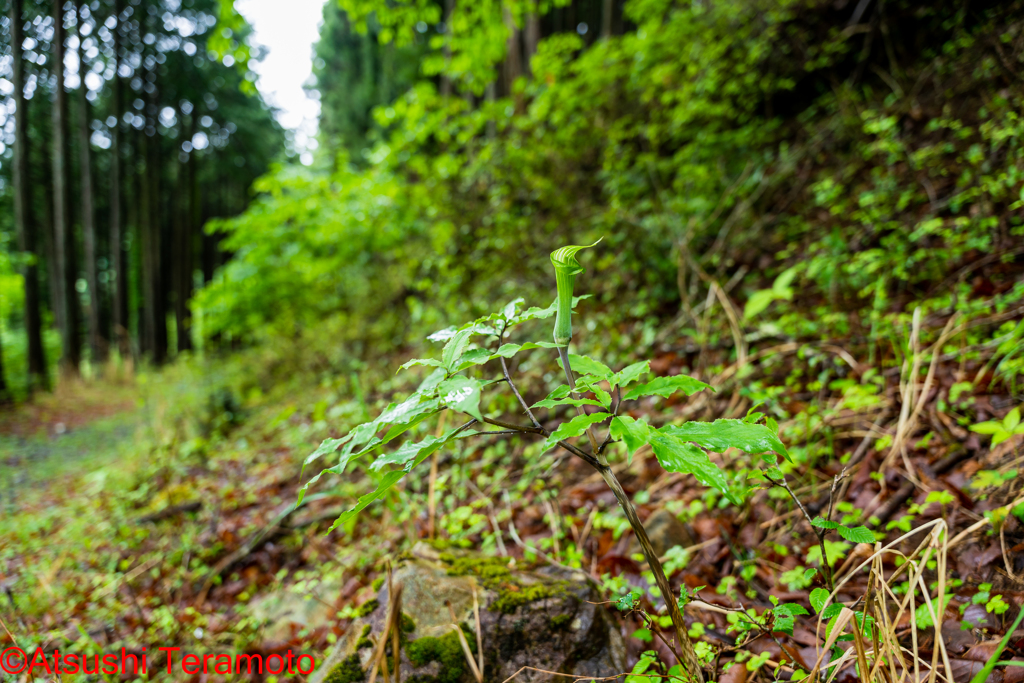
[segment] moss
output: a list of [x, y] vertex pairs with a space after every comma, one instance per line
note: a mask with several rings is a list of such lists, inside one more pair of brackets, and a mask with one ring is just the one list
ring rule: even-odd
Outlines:
[[409, 633], [415, 630], [416, 626], [415, 622], [409, 615], [404, 612], [402, 612], [400, 619], [400, 630], [404, 633]]
[[567, 627], [573, 621], [573, 615], [567, 614], [560, 614], [550, 618], [550, 625], [553, 630], [560, 630]]
[[376, 592], [380, 590], [384, 583], [385, 579], [384, 577], [379, 577], [374, 579], [371, 585], [373, 591]]
[[511, 572], [507, 565], [507, 560], [493, 557], [459, 557], [449, 554], [443, 554], [440, 558], [448, 567], [447, 572], [449, 576], [463, 576], [470, 575], [478, 577], [484, 586], [491, 589], [497, 589], [501, 583], [513, 580]]
[[364, 648], [372, 648], [373, 644], [368, 637], [369, 634], [372, 628], [370, 624], [365, 624], [359, 638], [356, 643], [355, 648], [357, 651]]
[[[417, 667], [424, 666], [432, 662], [439, 662], [440, 670], [433, 683], [457, 683], [463, 676], [467, 668], [466, 656], [457, 635], [454, 631], [440, 637], [423, 637], [410, 642], [406, 647], [406, 653], [412, 663]], [[461, 626], [469, 644], [471, 651], [476, 652], [475, 636], [465, 626]], [[426, 677], [420, 677], [426, 679], [419, 683], [428, 683]]]
[[453, 542], [447, 539], [439, 538], [425, 540], [425, 543], [437, 550], [442, 552], [451, 548], [455, 545]]
[[515, 580], [505, 558], [472, 556], [460, 557], [447, 553], [440, 556], [440, 560], [448, 566], [447, 574], [451, 576], [464, 576], [471, 575], [477, 577], [483, 586], [498, 593], [498, 598], [488, 606], [488, 610], [510, 615], [520, 606], [548, 598], [562, 596], [566, 591], [566, 582], [543, 584], [522, 585]]
[[566, 590], [564, 582], [553, 584], [538, 584], [526, 586], [516, 587], [517, 590], [507, 589], [501, 592], [496, 600], [491, 603], [488, 608], [491, 611], [495, 611], [505, 614], [512, 614], [521, 606], [541, 600], [564, 595]]
[[366, 617], [379, 607], [379, 601], [375, 598], [368, 600], [357, 608], [356, 613], [356, 617]]
[[327, 675], [324, 680], [324, 683], [356, 683], [365, 679], [365, 673], [360, 665], [360, 659], [358, 654], [353, 654], [336, 665]]

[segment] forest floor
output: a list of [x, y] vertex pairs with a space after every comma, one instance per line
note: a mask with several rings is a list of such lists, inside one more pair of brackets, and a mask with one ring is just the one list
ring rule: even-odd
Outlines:
[[[296, 507], [303, 460], [325, 437], [338, 436], [408, 387], [392, 382], [364, 392], [354, 380], [312, 381], [309, 376], [253, 373], [261, 364], [243, 353], [230, 359], [193, 360], [131, 382], [83, 384], [0, 416], [0, 445], [6, 474], [0, 547], [0, 616], [20, 647], [92, 653], [182, 645], [192, 652], [325, 652], [373, 595], [386, 562], [431, 537], [489, 554], [508, 554], [522, 564], [553, 562], [581, 567], [614, 599], [633, 588], [645, 595], [636, 610], [619, 616], [633, 661], [650, 649], [671, 665], [674, 655], [646, 630], [659, 602], [612, 495], [584, 463], [554, 455], [535, 461], [507, 442], [462, 445], [439, 455], [437, 475], [416, 477], [347, 526], [325, 534], [333, 519], [367, 489], [370, 473], [358, 470], [324, 484]], [[718, 393], [642, 404], [632, 415], [653, 421], [742, 417], [766, 393], [789, 416], [779, 426], [796, 463], [787, 470], [793, 490], [812, 515], [829, 515], [845, 527], [868, 524], [877, 543], [848, 542], [834, 533], [820, 539], [785, 491], [765, 487], [736, 507], [680, 474], [666, 474], [649, 452], [615, 462], [615, 469], [666, 551], [663, 560], [675, 585], [697, 590], [700, 600], [686, 608], [692, 635], [709, 643], [720, 682], [789, 679], [795, 669], [810, 670], [828, 645], [815, 589], [836, 585], [831, 598], [876, 621], [873, 636], [892, 649], [893, 672], [948, 659], [954, 681], [969, 681], [990, 657], [1024, 602], [1024, 526], [1022, 522], [1024, 439], [1012, 421], [1021, 397], [991, 379], [995, 344], [976, 352], [941, 353], [957, 324], [930, 320], [906, 360], [871, 369], [868, 349], [815, 343], [771, 343], [747, 350], [755, 370], [738, 385], [727, 352], [667, 344], [651, 359], [655, 375], [702, 372]], [[857, 681], [854, 647], [839, 642], [830, 655], [843, 658], [837, 681]], [[1017, 322], [1000, 314], [973, 318], [973, 331], [986, 324], [999, 341]], [[984, 422], [1005, 425], [1008, 438], [997, 446], [970, 427]], [[294, 601], [296, 618], [273, 618], [266, 606], [271, 596]], [[1024, 681], [1024, 667], [1005, 667], [988, 677], [994, 683]], [[523, 366], [523, 392], [540, 399], [539, 373]], [[1012, 633], [1003, 660], [1024, 655], [1024, 629]], [[792, 626], [779, 625], [775, 604], [800, 606]], [[941, 587], [949, 603], [941, 616], [927, 604]], [[812, 370], [818, 384], [786, 382], [800, 368]], [[822, 547], [834, 579], [825, 577]], [[894, 552], [874, 555], [886, 543]]]

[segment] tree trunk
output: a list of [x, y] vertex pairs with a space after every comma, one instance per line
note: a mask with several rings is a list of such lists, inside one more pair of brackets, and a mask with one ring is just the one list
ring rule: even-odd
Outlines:
[[54, 0], [53, 7], [55, 29], [53, 38], [54, 54], [54, 68], [57, 78], [53, 110], [53, 126], [54, 240], [54, 255], [53, 274], [58, 280], [56, 289], [59, 299], [56, 305], [61, 308], [62, 354], [60, 363], [61, 373], [65, 378], [79, 375], [80, 343], [78, 336], [78, 308], [76, 304], [76, 265], [73, 234], [70, 218], [70, 187], [67, 164], [67, 104], [64, 86], [64, 47], [65, 38], [63, 0]]
[[[173, 248], [173, 244], [166, 241], [163, 234], [163, 215], [161, 197], [161, 153], [157, 119], [159, 110], [157, 94], [155, 89], [149, 93], [147, 108], [150, 121], [145, 129], [148, 148], [146, 163], [146, 179], [149, 186], [149, 213], [148, 220], [150, 232], [150, 260], [152, 268], [150, 274], [153, 297], [153, 361], [160, 366], [166, 361], [168, 348], [167, 335], [167, 289], [166, 284], [169, 279], [168, 271], [164, 267], [163, 253], [167, 247]], [[151, 72], [147, 76], [151, 75], [155, 84], [155, 72]]]
[[127, 274], [122, 223], [121, 174], [121, 131], [123, 123], [123, 100], [121, 76], [116, 72], [120, 65], [120, 39], [122, 4], [123, 0], [114, 0], [115, 26], [112, 30], [115, 73], [112, 84], [113, 114], [117, 121], [111, 129], [110, 212], [110, 232], [109, 236], [110, 252], [110, 267], [113, 272], [113, 278], [110, 284], [112, 291], [112, 340], [116, 340], [121, 357], [125, 358], [130, 354], [128, 327]]
[[502, 8], [504, 22], [509, 34], [506, 45], [505, 74], [505, 87], [507, 95], [512, 96], [514, 82], [522, 73], [521, 65], [520, 40], [520, 31], [516, 24], [511, 10], [506, 4]]
[[143, 353], [154, 354], [156, 347], [156, 298], [154, 270], [154, 255], [157, 251], [152, 244], [155, 238], [155, 227], [152, 223], [153, 211], [150, 204], [155, 200], [151, 197], [152, 185], [149, 178], [152, 159], [149, 149], [153, 143], [144, 129], [139, 134], [142, 143], [141, 156], [144, 164], [138, 175], [139, 191], [139, 216], [138, 227], [141, 264], [139, 283], [141, 285], [143, 317], [140, 321], [140, 337]]
[[[179, 352], [191, 349], [191, 320], [188, 305], [192, 295], [193, 277], [193, 261], [195, 225], [193, 221], [194, 211], [192, 206], [193, 194], [194, 153], [190, 153], [187, 160], [179, 165], [179, 179], [177, 195], [177, 214], [180, 220], [178, 258], [176, 266], [177, 278], [175, 308], [177, 331], [177, 348]], [[187, 139], [191, 139], [195, 132], [195, 116], [191, 116]], [[178, 110], [181, 121], [181, 128], [184, 129], [184, 112]]]
[[601, 37], [606, 38], [612, 36], [614, 0], [603, 0], [602, 19]]
[[105, 342], [101, 339], [100, 320], [100, 294], [98, 286], [96, 242], [95, 210], [91, 167], [90, 112], [84, 75], [87, 71], [83, 41], [82, 25], [84, 21], [83, 7], [79, 5], [76, 23], [76, 33], [78, 40], [78, 52], [80, 81], [78, 92], [79, 115], [77, 119], [80, 174], [80, 187], [85, 268], [89, 302], [88, 313], [88, 335], [91, 363], [98, 364], [105, 356]]
[[22, 269], [24, 283], [25, 311], [24, 315], [27, 341], [27, 391], [29, 395], [38, 388], [47, 388], [48, 379], [43, 342], [40, 309], [39, 272], [37, 261], [35, 233], [36, 227], [33, 221], [30, 170], [28, 101], [24, 96], [24, 64], [21, 53], [23, 44], [22, 25], [22, 10], [23, 0], [11, 0], [11, 24], [14, 94], [16, 107], [15, 120], [15, 140], [13, 174], [14, 198], [14, 215], [19, 251], [29, 257]]
[[537, 51], [540, 38], [540, 20], [537, 11], [537, 4], [535, 2], [531, 4], [525, 20], [524, 42], [525, 52], [524, 65], [527, 72], [532, 75], [531, 60]]

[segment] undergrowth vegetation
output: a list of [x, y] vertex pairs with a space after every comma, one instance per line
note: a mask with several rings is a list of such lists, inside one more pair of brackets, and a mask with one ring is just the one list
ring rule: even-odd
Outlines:
[[[3, 619], [22, 646], [89, 652], [179, 644], [195, 652], [325, 651], [374, 606], [386, 568], [422, 540], [499, 559], [498, 569], [548, 565], [584, 571], [618, 610], [635, 683], [703, 676], [705, 680], [1020, 681], [1024, 594], [1024, 422], [1024, 121], [1024, 4], [1002, 3], [685, 2], [633, 0], [624, 4], [626, 30], [588, 43], [576, 33], [557, 33], [540, 41], [529, 72], [505, 97], [489, 97], [483, 77], [503, 56], [488, 48], [504, 25], [500, 3], [484, 2], [452, 30], [450, 47], [424, 56], [426, 74], [395, 100], [378, 107], [364, 149], [353, 141], [312, 168], [284, 167], [258, 180], [252, 206], [238, 218], [213, 223], [233, 257], [193, 302], [208, 350], [135, 381], [132, 444], [29, 486], [9, 477], [0, 547]], [[353, 27], [367, 19], [378, 39], [399, 41], [438, 21], [435, 5], [344, 0]], [[566, 243], [599, 239], [573, 292], [553, 285], [548, 254]], [[6, 444], [28, 469], [65, 457], [53, 440], [5, 425]], [[269, 596], [293, 601], [318, 618], [271, 618]], [[570, 339], [549, 327], [576, 310]], [[438, 73], [464, 96], [442, 94]], [[369, 671], [346, 659], [353, 681]]]

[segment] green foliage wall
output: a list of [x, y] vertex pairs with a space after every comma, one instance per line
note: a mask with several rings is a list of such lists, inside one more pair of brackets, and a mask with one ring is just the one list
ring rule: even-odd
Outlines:
[[[552, 33], [541, 41], [530, 70], [506, 99], [479, 98], [475, 73], [492, 73], [504, 54], [452, 50], [448, 74], [469, 96], [443, 98], [431, 77], [445, 41], [433, 41], [422, 79], [397, 100], [373, 112], [383, 135], [366, 158], [370, 167], [308, 177], [289, 190], [268, 193], [251, 212], [223, 226], [242, 258], [200, 304], [222, 311], [220, 326], [248, 315], [303, 325], [301, 310], [354, 315], [367, 306], [365, 291], [379, 297], [369, 309], [405, 307], [395, 320], [437, 322], [455, 314], [481, 314], [492, 303], [530, 292], [550, 297], [537, 256], [567, 241], [589, 242], [604, 235], [594, 269], [599, 300], [619, 321], [688, 310], [707, 297], [712, 283], [729, 287], [740, 304], [792, 265], [783, 293], [769, 298], [770, 333], [825, 336], [851, 333], [849, 310], [902, 310], [913, 300], [948, 305], [950, 290], [969, 295], [967, 263], [1004, 257], [1022, 234], [1021, 189], [1024, 177], [1019, 116], [1024, 100], [1019, 78], [1001, 61], [1022, 62], [1020, 3], [961, 9], [907, 1], [875, 5], [857, 24], [833, 3], [786, 0], [711, 3], [634, 0], [625, 4], [625, 18], [636, 29], [586, 45], [575, 33]], [[435, 5], [345, 0], [357, 27], [372, 9], [383, 39], [413, 36], [419, 22], [438, 21]], [[501, 45], [508, 27], [491, 16], [458, 17], [451, 21], [451, 45], [470, 45], [474, 39]], [[284, 259], [317, 280], [314, 287], [264, 286], [262, 274]], [[787, 318], [787, 309], [826, 306], [814, 328]], [[986, 293], [1016, 296], [1011, 275], [985, 285]], [[382, 337], [390, 344], [412, 340], [412, 331], [398, 323]], [[264, 189], [288, 187], [296, 178], [283, 171], [262, 181]], [[265, 217], [279, 213], [288, 217], [267, 234]], [[261, 326], [245, 324], [236, 331], [250, 334]], [[373, 313], [359, 319], [382, 325]]]

